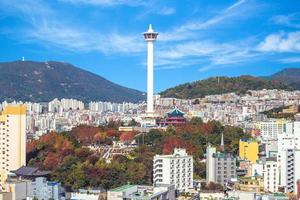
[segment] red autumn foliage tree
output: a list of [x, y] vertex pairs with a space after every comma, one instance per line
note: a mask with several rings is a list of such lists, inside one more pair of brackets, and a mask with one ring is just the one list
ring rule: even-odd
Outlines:
[[166, 154], [172, 154], [175, 147], [176, 148], [182, 148], [186, 149], [188, 153], [192, 155], [193, 154], [198, 150], [196, 146], [189, 141], [184, 140], [181, 138], [177, 136], [174, 136], [167, 139], [163, 146], [163, 153]]
[[94, 141], [98, 143], [104, 143], [107, 137], [107, 133], [105, 132], [99, 132], [95, 135], [94, 136]]
[[66, 139], [64, 139], [63, 144], [61, 147], [61, 150], [60, 148], [61, 155], [65, 156], [68, 155], [72, 154], [74, 152], [73, 150], [74, 148], [71, 142]]
[[31, 153], [36, 150], [36, 142], [34, 141], [30, 141], [32, 142], [29, 142], [26, 144], [27, 148], [26, 146], [26, 151], [27, 153]]
[[46, 157], [43, 163], [43, 164], [45, 168], [45, 169], [50, 170], [54, 169], [60, 162], [60, 159], [58, 155], [54, 153], [50, 152]]
[[97, 127], [94, 127], [83, 125], [77, 127], [72, 129], [71, 133], [78, 139], [80, 143], [84, 145], [88, 145], [94, 143], [94, 136], [101, 130]]
[[39, 140], [39, 143], [44, 143], [48, 145], [49, 146], [53, 146], [58, 139], [59, 138], [58, 134], [54, 132], [51, 132], [42, 136], [41, 137]]
[[120, 140], [123, 142], [128, 143], [132, 141], [135, 135], [135, 133], [133, 132], [123, 132], [120, 137]]
[[120, 136], [120, 132], [119, 131], [115, 129], [110, 128], [105, 132], [107, 132], [107, 136], [110, 137], [119, 137]]

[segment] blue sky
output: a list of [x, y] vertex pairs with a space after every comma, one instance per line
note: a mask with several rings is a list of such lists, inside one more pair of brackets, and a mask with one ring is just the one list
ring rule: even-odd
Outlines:
[[220, 75], [235, 76], [243, 74], [260, 75], [268, 75], [287, 67], [300, 67], [300, 0], [256, 0], [208, 0], [115, 0], [51, 0], [47, 1], [33, 0], [0, 0], [0, 62], [18, 60], [25, 56], [26, 60], [46, 61], [51, 60], [68, 62], [87, 70], [100, 75], [112, 81], [125, 86], [145, 91], [146, 87], [146, 46], [141, 33], [145, 31], [150, 23], [159, 34], [158, 39], [155, 44], [155, 91], [158, 92], [170, 87], [183, 83]]

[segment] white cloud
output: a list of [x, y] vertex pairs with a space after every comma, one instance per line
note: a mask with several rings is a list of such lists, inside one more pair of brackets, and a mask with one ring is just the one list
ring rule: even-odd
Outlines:
[[280, 62], [285, 63], [300, 63], [300, 57], [287, 57], [289, 58], [284, 58], [279, 60]]
[[136, 7], [134, 6], [143, 6], [147, 5], [147, 1], [143, 0], [61, 0], [59, 1], [75, 4], [83, 4], [95, 6], [116, 6], [123, 5]]
[[165, 32], [161, 33], [160, 38], [161, 41], [176, 41], [185, 40], [190, 38], [194, 36], [196, 31], [203, 30], [218, 24], [222, 22], [227, 19], [235, 18], [236, 20], [240, 19], [242, 15], [246, 16], [248, 10], [249, 10], [253, 7], [249, 6], [251, 5], [243, 6], [247, 1], [248, 0], [238, 0], [237, 2], [224, 9], [214, 16], [206, 20], [195, 20], [174, 28], [170, 31]]
[[272, 34], [267, 36], [264, 41], [259, 44], [257, 48], [259, 51], [266, 52], [300, 52], [300, 31], [290, 32], [291, 33], [286, 33], [282, 31], [282, 32]]
[[218, 67], [224, 66], [229, 67], [230, 64], [244, 63], [246, 61], [258, 59], [261, 53], [254, 51], [251, 47], [256, 46], [252, 44], [249, 48], [249, 43], [247, 40], [239, 42], [225, 43], [218, 43], [211, 41], [205, 41], [200, 42], [198, 41], [190, 41], [167, 47], [163, 47], [157, 51], [155, 63], [158, 68], [165, 68], [169, 69], [174, 68], [179, 68], [189, 66], [196, 66], [202, 64], [206, 65], [206, 67], [200, 70], [203, 72], [209, 66], [210, 68], [215, 67], [220, 68]]
[[[45, 46], [54, 46], [58, 48], [73, 51], [81, 51], [86, 52], [95, 51], [99, 51], [106, 54], [109, 53], [136, 53], [144, 50], [143, 41], [139, 37], [140, 35], [119, 34], [118, 31], [108, 33], [76, 26], [62, 20], [64, 18], [58, 13], [57, 13], [47, 5], [42, 3], [31, 0], [27, 0], [25, 4], [20, 4], [13, 0], [5, 3], [0, 1], [0, 11], [9, 15], [17, 13], [20, 15], [18, 15], [27, 25], [20, 30], [11, 30], [8, 34], [12, 34], [16, 37], [21, 37], [23, 42], [34, 42], [43, 44]], [[18, 32], [22, 32], [22, 34], [14, 35]]]
[[75, 27], [67, 26], [63, 24], [51, 22], [50, 23], [45, 21], [42, 25], [35, 26], [35, 29], [26, 33], [26, 38], [31, 39], [49, 43], [57, 47], [73, 51], [82, 51], [84, 52], [99, 51], [105, 54], [120, 53], [136, 53], [144, 50], [144, 44], [136, 36], [126, 35], [115, 33], [105, 34], [97, 32], [90, 30], [83, 30], [79, 28]]
[[176, 9], [171, 7], [165, 7], [158, 9], [157, 13], [161, 14], [162, 15], [171, 15], [175, 13], [176, 11]]
[[300, 28], [300, 13], [291, 13], [293, 14], [285, 15], [277, 15], [272, 17], [271, 20], [273, 23], [285, 26], [296, 28]]

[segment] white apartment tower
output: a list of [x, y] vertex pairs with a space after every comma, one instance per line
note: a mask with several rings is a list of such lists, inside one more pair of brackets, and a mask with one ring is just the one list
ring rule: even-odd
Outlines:
[[3, 183], [6, 178], [7, 172], [14, 170], [16, 170], [22, 166], [26, 166], [26, 107], [23, 105], [7, 105], [4, 109], [0, 116], [0, 150], [1, 148], [0, 157], [0, 166], [1, 182]]
[[154, 43], [157, 37], [158, 33], [153, 30], [151, 25], [150, 23], [148, 31], [143, 33], [145, 39], [147, 43], [147, 114], [152, 114], [154, 111], [153, 106], [154, 108], [153, 93], [153, 75], [154, 71], [153, 66], [153, 57], [154, 47]]
[[157, 155], [154, 157], [153, 176], [153, 184], [171, 184], [175, 185], [175, 189], [182, 191], [186, 191], [191, 188], [193, 188], [193, 157], [187, 154], [185, 149], [175, 148], [173, 155]]
[[299, 120], [294, 122], [289, 122], [284, 125], [283, 133], [278, 135], [278, 151], [277, 160], [279, 164], [280, 175], [279, 180], [279, 186], [284, 188], [285, 192], [292, 193], [297, 193], [296, 184], [297, 181], [300, 177], [300, 169], [299, 171], [300, 165], [300, 124]]
[[279, 153], [284, 150], [289, 149], [300, 149], [300, 121], [297, 121], [293, 122], [289, 122], [285, 124], [284, 124], [282, 133], [278, 134], [278, 151]]
[[300, 165], [300, 150], [291, 149], [287, 149], [289, 150], [286, 150], [281, 153], [280, 172], [280, 186], [282, 186], [285, 188], [285, 192], [288, 193], [297, 193], [297, 180], [300, 179], [300, 169], [299, 171]]
[[278, 164], [276, 160], [277, 159], [270, 159], [266, 161], [263, 167], [264, 168], [263, 170], [264, 184], [264, 188], [266, 192], [277, 192], [278, 190], [278, 185], [279, 173]]
[[216, 148], [211, 146], [210, 144], [209, 144], [206, 150], [206, 180], [207, 184], [210, 182], [215, 182], [215, 175], [216, 177], [215, 170], [215, 158], [214, 160], [213, 156], [216, 152]]

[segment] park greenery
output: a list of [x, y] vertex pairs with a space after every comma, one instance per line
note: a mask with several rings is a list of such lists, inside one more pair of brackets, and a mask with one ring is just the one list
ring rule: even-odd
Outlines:
[[233, 92], [240, 95], [246, 94], [248, 90], [274, 89], [291, 90], [294, 88], [281, 82], [274, 80], [267, 80], [262, 78], [250, 76], [240, 76], [238, 77], [214, 77], [189, 83], [182, 84], [172, 88], [170, 88], [160, 93], [164, 97], [171, 97], [183, 99], [192, 99], [205, 97], [207, 95], [214, 95], [218, 94], [231, 93]]
[[[197, 179], [205, 178], [205, 162], [203, 162], [206, 146], [210, 143], [215, 146], [219, 146], [221, 138], [221, 133], [224, 133], [225, 150], [236, 154], [238, 151], [239, 138], [249, 138], [250, 136], [237, 127], [229, 126], [222, 126], [218, 121], [210, 121], [205, 123], [199, 118], [194, 118], [185, 124], [175, 127], [171, 126], [164, 130], [153, 129], [149, 133], [123, 132], [118, 132], [118, 124], [114, 123], [110, 123], [106, 126], [94, 127], [82, 125], [75, 128], [68, 132], [59, 133], [53, 132], [44, 135], [37, 140], [34, 140], [28, 143], [27, 151], [28, 165], [51, 171], [50, 179], [61, 182], [67, 190], [76, 190], [80, 188], [93, 187], [102, 187], [106, 189], [110, 189], [130, 182], [132, 184], [152, 184], [152, 168], [154, 155], [159, 154], [168, 154], [172, 153], [174, 148], [179, 147], [185, 148], [189, 154], [193, 155], [194, 161], [194, 178]], [[119, 155], [114, 157], [111, 162], [107, 162], [96, 152], [88, 148], [89, 145], [100, 146], [111, 145], [113, 141], [120, 141], [128, 143], [135, 139], [139, 145], [133, 151], [127, 155]]]

